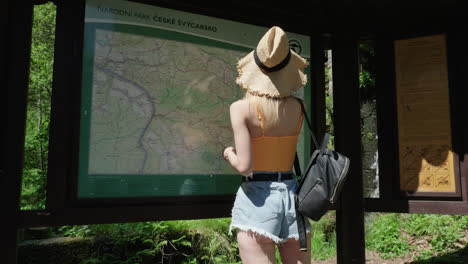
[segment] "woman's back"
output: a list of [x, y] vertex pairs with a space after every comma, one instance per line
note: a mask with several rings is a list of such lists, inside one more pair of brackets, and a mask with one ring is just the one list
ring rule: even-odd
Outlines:
[[264, 117], [258, 109], [258, 106], [248, 101], [244, 103], [249, 109], [243, 113], [247, 113], [246, 121], [251, 140], [253, 171], [290, 171], [293, 165], [298, 137], [302, 123], [301, 107], [297, 100], [293, 98], [287, 98], [280, 104], [279, 115], [279, 120], [275, 127], [267, 126]]
[[[269, 127], [266, 125], [264, 125], [264, 137], [276, 137], [293, 136], [297, 134], [297, 128], [301, 121], [301, 107], [298, 101], [291, 97], [283, 99], [285, 100], [282, 104], [279, 110], [279, 122], [277, 126], [273, 127]], [[248, 107], [246, 121], [247, 119], [247, 126], [249, 130], [251, 138], [257, 138], [262, 136], [262, 127], [260, 118], [263, 118], [258, 116], [259, 112], [255, 105], [247, 101], [243, 103]]]

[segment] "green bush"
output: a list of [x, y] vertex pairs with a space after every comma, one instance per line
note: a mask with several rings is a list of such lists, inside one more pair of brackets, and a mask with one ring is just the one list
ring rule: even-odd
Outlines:
[[418, 237], [427, 237], [428, 241], [435, 251], [440, 252], [445, 252], [454, 249], [453, 244], [463, 236], [463, 231], [468, 228], [467, 221], [468, 217], [445, 215], [421, 214], [412, 214], [405, 217], [407, 219], [405, 229], [410, 235]]
[[315, 259], [323, 260], [327, 259], [336, 255], [336, 228], [335, 230], [336, 222], [335, 211], [330, 211], [317, 222], [312, 223], [312, 258]]
[[[89, 237], [95, 237], [95, 253], [82, 263], [106, 264], [129, 263], [141, 264], [166, 262], [171, 263], [240, 263], [240, 259], [235, 235], [228, 235], [228, 229], [231, 218], [178, 221], [169, 221], [123, 224], [69, 226], [60, 228], [58, 235]], [[396, 214], [367, 213], [366, 218], [366, 245], [368, 249], [378, 251], [383, 258], [391, 258], [403, 255], [414, 249], [408, 241], [426, 239], [433, 248], [418, 249], [416, 258], [420, 260], [430, 258], [439, 253], [454, 251], [455, 245], [460, 246], [464, 241], [457, 241], [468, 229], [468, 216]], [[336, 255], [335, 212], [331, 211], [318, 222], [312, 222], [312, 258], [322, 260], [328, 259]], [[280, 258], [278, 250], [275, 257], [280, 264]]]
[[467, 242], [461, 240], [468, 229], [468, 216], [439, 215], [431, 214], [380, 214], [376, 213], [371, 215], [366, 232], [366, 244], [369, 249], [375, 250], [380, 253], [383, 258], [388, 258], [400, 256], [416, 247], [409, 245], [409, 240], [427, 240], [431, 248], [419, 249], [416, 258], [421, 259], [428, 258], [432, 256], [451, 251], [457, 250]]
[[227, 232], [230, 219], [216, 219], [181, 221], [167, 221], [119, 224], [72, 226], [63, 227], [60, 231], [67, 236], [96, 237], [96, 247], [95, 254], [82, 263], [95, 264], [139, 263], [143, 264], [164, 262], [171, 263], [238, 263], [239, 259], [236, 244], [233, 236], [229, 236]]
[[379, 252], [382, 258], [390, 258], [400, 256], [405, 254], [410, 250], [410, 246], [407, 241], [402, 235], [401, 231], [402, 229], [402, 225], [398, 214], [390, 213], [392, 214], [381, 215], [375, 218], [371, 226], [366, 233], [366, 246], [370, 249], [375, 250]]

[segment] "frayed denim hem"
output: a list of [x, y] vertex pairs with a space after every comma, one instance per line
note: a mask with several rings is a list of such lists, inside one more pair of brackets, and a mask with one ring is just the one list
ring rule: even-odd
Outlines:
[[[280, 244], [284, 244], [286, 242], [291, 239], [298, 240], [299, 240], [299, 235], [297, 234], [293, 234], [295, 235], [291, 235], [286, 238], [287, 239], [282, 239], [280, 243]], [[307, 229], [306, 232], [306, 234], [310, 234], [311, 232], [311, 230]]]
[[268, 238], [272, 240], [276, 243], [281, 243], [282, 239], [270, 233], [260, 229], [258, 229], [254, 227], [244, 225], [232, 224], [231, 223], [229, 230], [229, 234], [232, 234], [232, 230], [236, 228], [243, 231], [250, 231], [254, 233]]
[[[297, 234], [291, 235], [284, 239], [280, 238], [279, 237], [272, 234], [261, 229], [249, 226], [236, 224], [231, 224], [229, 228], [229, 235], [232, 235], [232, 230], [237, 229], [244, 231], [250, 231], [258, 235], [260, 235], [268, 238], [272, 240], [277, 244], [282, 244], [286, 242], [290, 239], [300, 240], [299, 239], [299, 235]], [[311, 230], [308, 228], [305, 233], [311, 233]]]

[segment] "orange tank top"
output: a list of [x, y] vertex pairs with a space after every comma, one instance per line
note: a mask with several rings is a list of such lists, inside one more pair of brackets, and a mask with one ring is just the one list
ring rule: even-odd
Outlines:
[[291, 171], [294, 162], [298, 137], [303, 121], [303, 116], [302, 111], [295, 135], [289, 136], [281, 136], [277, 137], [273, 136], [265, 136], [263, 119], [257, 108], [255, 106], [261, 129], [262, 135], [259, 137], [251, 137], [251, 142], [253, 162], [253, 171], [280, 171], [282, 172]]

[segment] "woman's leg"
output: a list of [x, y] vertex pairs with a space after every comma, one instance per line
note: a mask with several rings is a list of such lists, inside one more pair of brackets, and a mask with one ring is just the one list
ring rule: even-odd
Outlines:
[[275, 252], [275, 242], [268, 238], [254, 233], [250, 231], [244, 231], [238, 230], [237, 235], [237, 239], [239, 247], [240, 255], [243, 264], [267, 264], [276, 263]]
[[279, 250], [282, 261], [283, 264], [311, 264], [311, 234], [307, 232], [307, 252], [301, 252], [300, 249], [299, 241], [294, 239], [290, 239], [283, 243], [278, 245]]

